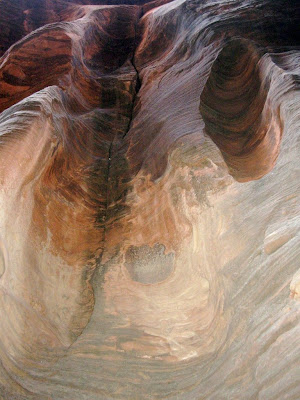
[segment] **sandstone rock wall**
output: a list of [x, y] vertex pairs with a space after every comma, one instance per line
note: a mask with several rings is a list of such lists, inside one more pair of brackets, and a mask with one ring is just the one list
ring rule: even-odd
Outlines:
[[297, 400], [300, 396], [300, 331], [299, 160], [300, 98], [299, 7], [296, 2], [243, 0], [227, 1], [89, 1], [4, 1], [0, 2], [0, 184], [0, 398], [6, 400], [20, 399], [51, 400], [166, 399], [179, 400]]

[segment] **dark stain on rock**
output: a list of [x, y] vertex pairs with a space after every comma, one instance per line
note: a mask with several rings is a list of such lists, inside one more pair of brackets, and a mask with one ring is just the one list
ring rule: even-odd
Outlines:
[[164, 281], [171, 274], [174, 269], [174, 253], [172, 252], [165, 254], [165, 246], [157, 243], [152, 248], [148, 245], [138, 246], [130, 246], [126, 253], [125, 260], [125, 265], [131, 277], [134, 281], [146, 284], [155, 284]]

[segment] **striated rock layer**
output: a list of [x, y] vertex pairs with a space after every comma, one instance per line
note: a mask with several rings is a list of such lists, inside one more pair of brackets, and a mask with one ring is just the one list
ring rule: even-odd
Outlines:
[[3, 0], [0, 4], [0, 158], [0, 398], [4, 400], [162, 399], [183, 400], [298, 400], [300, 396], [300, 271], [299, 267], [300, 189], [299, 185], [300, 73], [299, 7], [296, 2], [267, 0], [199, 1], [63, 1]]

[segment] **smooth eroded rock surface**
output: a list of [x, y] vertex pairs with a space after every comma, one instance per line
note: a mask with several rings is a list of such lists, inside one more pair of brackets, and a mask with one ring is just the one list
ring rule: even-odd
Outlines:
[[201, 400], [298, 400], [300, 396], [300, 244], [300, 181], [299, 164], [300, 142], [300, 72], [299, 7], [297, 2], [265, 0], [204, 1], [184, 0], [126, 1], [67, 1], [3, 0], [0, 4], [0, 373], [0, 400], [109, 400]]

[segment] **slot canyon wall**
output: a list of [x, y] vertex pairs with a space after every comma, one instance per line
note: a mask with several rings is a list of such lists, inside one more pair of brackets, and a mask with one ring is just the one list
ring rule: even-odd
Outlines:
[[0, 0], [0, 399], [7, 400], [300, 400], [300, 169], [299, 165], [300, 147], [300, 5], [297, 1], [269, 0], [156, 0], [149, 2], [142, 0]]

